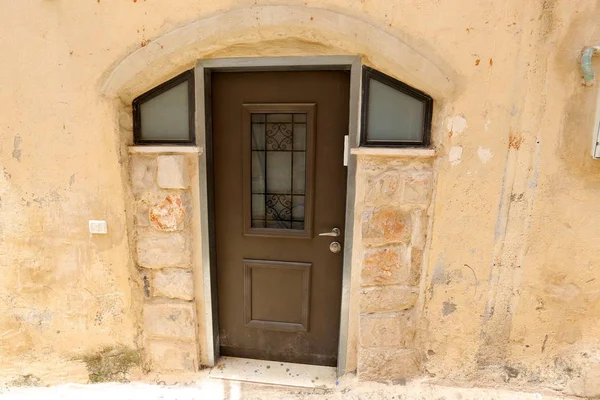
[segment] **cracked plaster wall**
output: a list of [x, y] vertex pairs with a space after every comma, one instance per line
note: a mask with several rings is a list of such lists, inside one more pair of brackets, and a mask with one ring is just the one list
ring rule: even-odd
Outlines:
[[[578, 63], [581, 49], [600, 40], [599, 9], [594, 0], [483, 1], [362, 0], [358, 1], [329, 0], [316, 2], [292, 1], [287, 3], [335, 10], [375, 24], [398, 37], [438, 65], [449, 66], [456, 74], [457, 88], [450, 97], [436, 97], [433, 142], [438, 153], [430, 231], [420, 287], [415, 345], [422, 353], [422, 375], [451, 384], [511, 385], [553, 389], [581, 395], [600, 395], [599, 381], [600, 289], [597, 200], [600, 194], [600, 164], [589, 157], [596, 88], [583, 88]], [[46, 382], [87, 379], [83, 364], [73, 360], [77, 354], [111, 344], [139, 345], [144, 282], [137, 280], [128, 233], [132, 228], [126, 145], [132, 138], [119, 135], [130, 123], [130, 115], [120, 101], [103, 98], [99, 89], [107, 74], [127, 55], [173, 29], [232, 8], [253, 6], [253, 0], [211, 2], [184, 0], [166, 3], [106, 0], [73, 3], [63, 0], [3, 3], [0, 66], [0, 169], [0, 374], [6, 378], [32, 373]], [[256, 46], [266, 32], [246, 32], [228, 47], [214, 45], [193, 55], [218, 57], [234, 56], [341, 54], [333, 43], [315, 43], [309, 28], [293, 28], [294, 37], [286, 40], [284, 27], [279, 28], [281, 39]], [[362, 55], [365, 61], [401, 79], [400, 68], [366, 47]], [[163, 65], [165, 78], [191, 66], [184, 50]], [[357, 287], [353, 287], [350, 349], [357, 350], [358, 314]], [[88, 219], [107, 219], [110, 228], [107, 236], [91, 237], [86, 230]], [[126, 102], [159, 81], [141, 80], [122, 96]], [[355, 353], [349, 355], [350, 364], [357, 362]]]

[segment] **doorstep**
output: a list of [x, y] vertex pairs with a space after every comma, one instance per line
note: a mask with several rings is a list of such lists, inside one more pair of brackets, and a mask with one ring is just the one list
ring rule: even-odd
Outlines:
[[321, 366], [290, 363], [230, 357], [221, 357], [218, 363], [209, 373], [210, 378], [275, 385], [282, 386], [312, 388], [331, 389], [337, 385], [336, 368]]

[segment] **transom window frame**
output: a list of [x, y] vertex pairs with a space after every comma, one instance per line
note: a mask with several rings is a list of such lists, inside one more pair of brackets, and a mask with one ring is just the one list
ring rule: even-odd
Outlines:
[[[196, 107], [195, 92], [195, 79], [194, 68], [180, 74], [161, 84], [146, 92], [134, 99], [132, 103], [133, 113], [133, 140], [135, 145], [179, 145], [184, 146], [195, 145], [196, 141], [196, 124], [195, 111]], [[188, 102], [189, 138], [184, 140], [164, 139], [142, 139], [141, 105], [147, 101], [152, 99], [162, 94], [184, 82], [188, 82]]]
[[[382, 72], [367, 66], [362, 65], [361, 97], [360, 132], [359, 147], [371, 147], [402, 148], [411, 147], [426, 148], [430, 146], [433, 109], [433, 98], [424, 92], [408, 85]], [[423, 112], [422, 137], [422, 141], [392, 140], [368, 140], [369, 99], [370, 80], [375, 80], [424, 103]]]

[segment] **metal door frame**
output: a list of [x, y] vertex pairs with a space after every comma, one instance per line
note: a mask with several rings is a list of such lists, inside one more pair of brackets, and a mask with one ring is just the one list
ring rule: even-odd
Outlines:
[[[361, 59], [357, 56], [317, 56], [312, 57], [235, 58], [215, 59], [204, 59], [197, 62], [195, 69], [195, 96], [196, 100], [195, 117], [197, 144], [202, 150], [199, 157], [200, 213], [202, 265], [206, 336], [206, 349], [209, 366], [214, 366], [219, 357], [218, 334], [218, 315], [216, 285], [215, 243], [214, 230], [212, 169], [213, 165], [212, 142], [211, 100], [210, 75], [211, 71], [233, 72], [238, 71], [288, 71], [311, 70], [350, 70], [349, 127], [349, 148], [359, 147], [361, 80]], [[352, 256], [354, 223], [356, 172], [356, 158], [349, 156], [350, 148], [345, 156], [348, 160], [342, 286], [337, 372], [339, 377], [346, 372]]]

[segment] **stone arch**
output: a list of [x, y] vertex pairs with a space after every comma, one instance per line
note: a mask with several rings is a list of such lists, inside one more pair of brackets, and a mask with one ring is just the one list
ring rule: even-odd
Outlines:
[[[361, 55], [366, 62], [373, 65], [411, 85], [425, 91], [438, 98], [448, 98], [453, 94], [456, 85], [454, 72], [447, 66], [435, 63], [391, 33], [372, 23], [331, 10], [304, 6], [273, 5], [237, 9], [199, 20], [165, 34], [130, 54], [107, 73], [102, 85], [102, 93], [109, 97], [120, 97], [127, 101], [178, 72], [192, 67], [197, 59], [211, 57], [220, 52], [230, 56], [244, 55], [273, 56], [281, 55], [276, 46], [271, 47], [268, 55], [260, 51], [258, 44], [294, 42], [294, 47], [284, 55], [295, 55], [344, 54]], [[227, 48], [235, 48], [237, 52], [222, 52]], [[249, 45], [254, 45], [254, 51], [248, 52]], [[245, 47], [247, 52], [239, 51]]]

